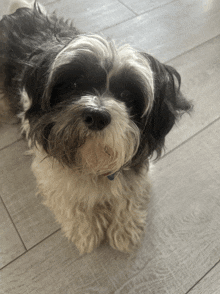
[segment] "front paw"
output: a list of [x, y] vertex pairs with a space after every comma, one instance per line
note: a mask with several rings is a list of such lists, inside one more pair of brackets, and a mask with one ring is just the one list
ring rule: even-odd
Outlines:
[[79, 234], [79, 233], [73, 236], [72, 239], [73, 242], [76, 246], [80, 253], [80, 254], [91, 253], [94, 249], [98, 247], [103, 239], [103, 236], [95, 232], [90, 231], [90, 233], [84, 234]]
[[96, 247], [98, 247], [105, 237], [104, 229], [101, 225], [100, 223], [98, 226], [98, 222], [97, 220], [92, 222], [85, 219], [81, 218], [79, 222], [74, 221], [70, 222], [63, 224], [63, 229], [67, 238], [73, 242], [76, 246], [80, 253], [81, 254], [87, 253], [91, 253]]
[[133, 223], [127, 223], [126, 225], [119, 223], [113, 223], [109, 228], [107, 232], [107, 233], [111, 247], [120, 251], [125, 252], [130, 252], [134, 250], [140, 244], [141, 238], [143, 234], [144, 228], [144, 224], [138, 226]]

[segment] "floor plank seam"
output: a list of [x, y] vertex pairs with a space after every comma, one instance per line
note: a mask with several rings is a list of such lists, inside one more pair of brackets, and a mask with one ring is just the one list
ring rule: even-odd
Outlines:
[[23, 138], [19, 138], [21, 139], [18, 139], [15, 141], [1, 148], [0, 147], [0, 152], [13, 145], [21, 141], [22, 139], [23, 141]]
[[206, 129], [210, 127], [218, 121], [220, 120], [220, 116], [213, 121], [203, 128], [187, 139], [180, 144], [175, 147], [166, 153], [159, 159], [157, 161], [161, 160], [173, 152], [178, 149], [182, 146], [184, 145], [194, 138], [202, 132], [206, 130]]
[[185, 294], [187, 294], [191, 292], [205, 277], [219, 264], [220, 264], [220, 259], [217, 263], [216, 261], [216, 264], [212, 267], [198, 280]]
[[37, 243], [33, 246], [28, 249], [23, 253], [10, 262], [5, 265], [1, 268], [0, 267], [0, 271], [7, 267], [14, 262], [26, 254], [39, 245], [55, 234], [62, 229], [61, 228], [57, 229], [57, 230], [50, 234], [46, 237]]
[[4, 265], [4, 266], [0, 268], [0, 272], [10, 265], [11, 264], [13, 263], [27, 253], [27, 251], [24, 252], [18, 256], [8, 263]]
[[[193, 47], [170, 59], [169, 59], [162, 61], [166, 64], [167, 64], [178, 58], [179, 58], [188, 53], [189, 53], [195, 49], [219, 37], [220, 37], [220, 34], [219, 34], [214, 37], [209, 39], [204, 42], [200, 43], [197, 45]], [[142, 15], [148, 12], [159, 8], [157, 7], [142, 14], [132, 17], [129, 18], [123, 21], [117, 23], [111, 26], [107, 26], [106, 28], [96, 31], [93, 33], [102, 34], [104, 35], [103, 32], [108, 29], [110, 29], [116, 27], [116, 26], [127, 22], [136, 18], [137, 17]], [[178, 0], [175, 0], [171, 2], [163, 5], [164, 6], [176, 1]], [[112, 39], [114, 39], [113, 37]]]
[[220, 37], [220, 34], [219, 34], [214, 37], [205, 41], [206, 42], [203, 42], [193, 47], [188, 50], [187, 50], [180, 54], [166, 61], [163, 62], [165, 63], [169, 63], [177, 59], [178, 58], [179, 58], [188, 53], [189, 53], [198, 48], [201, 46], [205, 45], [207, 43]]
[[175, 0], [171, 1], [167, 3], [161, 4], [161, 5], [150, 9], [143, 12], [137, 15], [139, 16], [143, 16], [143, 15], [153, 11], [157, 9], [159, 9], [168, 5], [174, 2], [180, 1], [178, 0]]
[[7, 207], [4, 202], [3, 198], [0, 196], [0, 198], [5, 209], [8, 215], [9, 219], [10, 219], [17, 234], [18, 235], [21, 242], [25, 250], [26, 253], [27, 249], [23, 240], [13, 220], [7, 208]]
[[[137, 16], [135, 15], [133, 16], [128, 18], [128, 19], [121, 21], [118, 22], [111, 26], [107, 26], [107, 27], [100, 29], [102, 30], [94, 31], [94, 33], [100, 34], [104, 33], [102, 32], [108, 29], [113, 28], [118, 25], [122, 24], [128, 21], [135, 19]], [[110, 39], [114, 39], [115, 38], [107, 37]]]
[[55, 234], [61, 230], [61, 228], [59, 228], [44, 238], [34, 245], [27, 250], [27, 252], [31, 251], [33, 249], [38, 246], [38, 245], [42, 243]]
[[137, 13], [130, 7], [121, 1], [119, 0], [117, 1], [122, 4], [122, 5], [133, 13], [137, 16], [139, 16], [139, 14]]

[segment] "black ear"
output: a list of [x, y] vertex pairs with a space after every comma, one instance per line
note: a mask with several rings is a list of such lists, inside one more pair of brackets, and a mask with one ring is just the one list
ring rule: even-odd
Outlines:
[[151, 56], [143, 52], [143, 56], [147, 58], [150, 64], [154, 77], [154, 99], [153, 106], [150, 112], [146, 118], [146, 123], [141, 138], [140, 147], [137, 154], [137, 157], [145, 158], [153, 155], [155, 151], [158, 158], [160, 156], [163, 148], [164, 147], [165, 137], [169, 132], [172, 128], [176, 121], [183, 113], [188, 112], [192, 109], [192, 104], [184, 98], [181, 92], [180, 93], [181, 78], [178, 72], [172, 67], [161, 63]]

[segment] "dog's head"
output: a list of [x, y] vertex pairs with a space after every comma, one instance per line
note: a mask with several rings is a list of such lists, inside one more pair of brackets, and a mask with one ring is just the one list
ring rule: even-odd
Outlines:
[[81, 35], [72, 40], [69, 44], [62, 49], [52, 51], [42, 55], [35, 68], [31, 67], [27, 73], [24, 82], [26, 91], [30, 100], [25, 116], [29, 121], [30, 125], [29, 137], [44, 149], [48, 155], [53, 157], [65, 165], [78, 168], [85, 172], [94, 173], [98, 175], [104, 175], [113, 174], [126, 165], [136, 167], [141, 166], [155, 151], [159, 156], [163, 147], [166, 134], [170, 131], [176, 120], [182, 112], [190, 110], [191, 105], [182, 96], [179, 90], [180, 86], [180, 76], [172, 67], [162, 64], [149, 55], [135, 51], [129, 46], [116, 47], [113, 42], [109, 42], [97, 35]]

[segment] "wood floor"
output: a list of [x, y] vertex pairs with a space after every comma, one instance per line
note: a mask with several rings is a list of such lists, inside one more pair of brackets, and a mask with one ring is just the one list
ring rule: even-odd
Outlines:
[[[214, 0], [107, 0], [43, 0], [49, 12], [57, 9], [57, 13], [65, 18], [74, 18], [76, 25], [84, 31], [97, 32], [114, 39], [119, 43], [127, 42], [137, 48], [150, 53], [161, 60], [177, 68], [182, 77], [183, 92], [194, 104], [194, 111], [191, 116], [185, 115], [168, 136], [166, 153], [155, 165], [152, 177], [152, 193], [144, 240], [138, 251], [130, 255], [120, 253], [104, 245], [88, 255], [80, 256], [75, 247], [64, 238], [53, 216], [41, 203], [40, 198], [36, 197], [35, 179], [30, 171], [31, 158], [24, 154], [28, 144], [20, 138], [18, 125], [4, 124], [0, 128], [0, 293], [6, 294], [147, 294], [220, 294], [220, 90], [220, 0]], [[8, 1], [4, 0], [0, 5], [0, 15], [3, 15]]]

